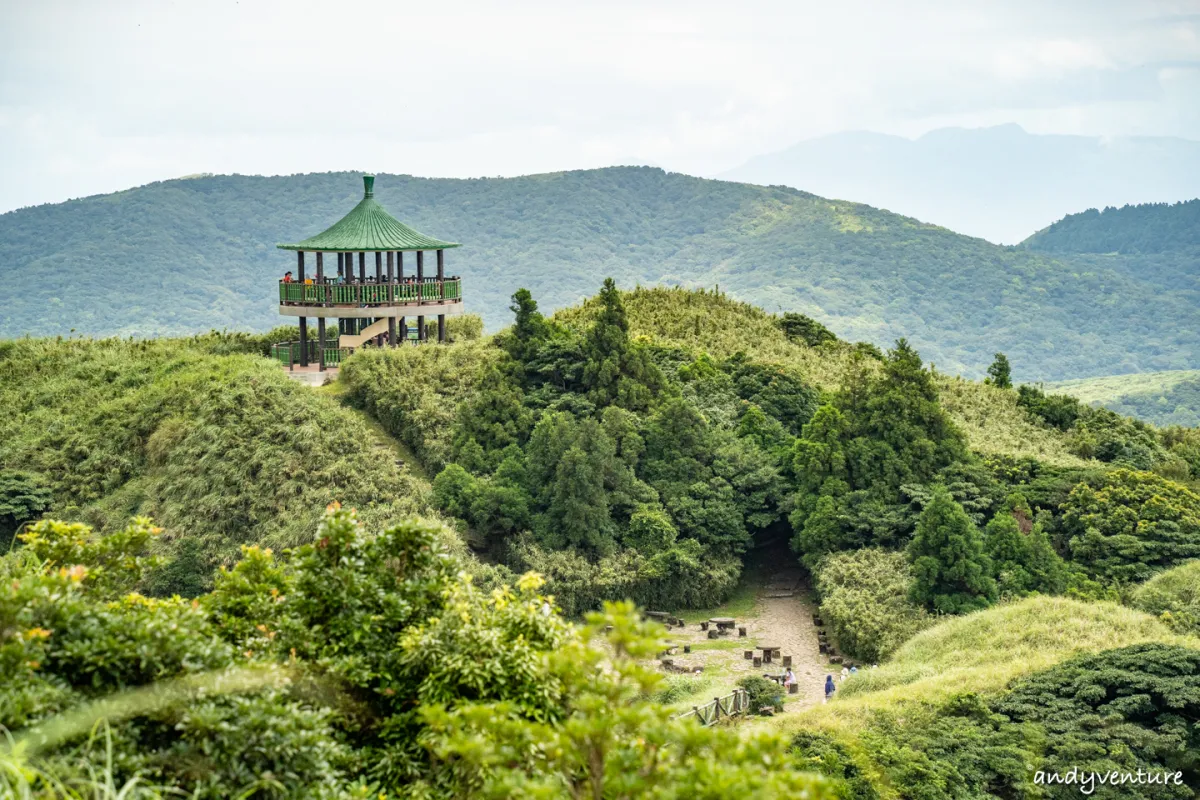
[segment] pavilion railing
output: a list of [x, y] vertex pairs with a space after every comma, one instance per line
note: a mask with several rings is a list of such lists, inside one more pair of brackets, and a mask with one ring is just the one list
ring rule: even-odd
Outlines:
[[[356, 349], [348, 347], [340, 347], [333, 341], [327, 341], [323, 349], [315, 338], [308, 341], [308, 364], [313, 365], [318, 364], [318, 354], [326, 367], [336, 367]], [[271, 357], [282, 365], [291, 369], [300, 364], [302, 349], [299, 342], [280, 342], [271, 345]], [[431, 338], [420, 340], [417, 327], [408, 327], [404, 332], [404, 338], [398, 340], [398, 344], [417, 345], [427, 343], [432, 344], [436, 340]]]
[[750, 711], [748, 694], [745, 689], [737, 688], [730, 695], [714, 698], [711, 702], [701, 706], [695, 706], [689, 711], [676, 715], [677, 720], [693, 717], [699, 720], [702, 726], [706, 727], [719, 721], [723, 718], [745, 715]]
[[366, 306], [417, 305], [428, 303], [454, 302], [462, 299], [461, 278], [451, 277], [440, 280], [436, 278], [406, 279], [402, 281], [380, 282], [369, 280], [365, 282], [339, 283], [329, 279], [319, 282], [279, 281], [280, 304], [295, 305]]

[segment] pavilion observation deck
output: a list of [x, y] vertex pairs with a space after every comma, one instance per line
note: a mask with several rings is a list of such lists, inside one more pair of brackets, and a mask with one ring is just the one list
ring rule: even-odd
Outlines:
[[[278, 248], [297, 252], [296, 273], [287, 272], [278, 285], [280, 315], [299, 318], [300, 341], [288, 349], [300, 366], [308, 366], [310, 355], [316, 352], [321, 370], [362, 346], [395, 346], [412, 341], [423, 344], [433, 332], [425, 317], [436, 317], [436, 341], [446, 342], [446, 316], [463, 313], [462, 278], [445, 274], [445, 251], [460, 245], [429, 237], [394, 219], [374, 198], [374, 176], [363, 176], [364, 198], [343, 218], [323, 232], [294, 244], [277, 244]], [[309, 345], [308, 317], [316, 318], [318, 327], [316, 346]], [[337, 319], [337, 340], [326, 335], [326, 319]], [[425, 255], [431, 251], [436, 257], [434, 274], [426, 274]], [[315, 272], [307, 274], [306, 253], [315, 253]], [[405, 274], [405, 253], [413, 254], [409, 275]], [[412, 335], [406, 318], [416, 316]]]

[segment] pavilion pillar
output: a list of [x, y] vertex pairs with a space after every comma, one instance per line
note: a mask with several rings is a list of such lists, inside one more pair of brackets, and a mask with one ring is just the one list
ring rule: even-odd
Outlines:
[[399, 250], [396, 254], [397, 272], [397, 280], [402, 282], [404, 275], [404, 252]]
[[366, 281], [365, 252], [359, 252], [359, 283], [365, 283]]
[[[326, 344], [326, 318], [322, 315], [318, 320], [318, 359], [319, 371], [325, 371], [324, 352]], [[328, 299], [327, 293], [328, 289], [324, 282], [323, 252], [316, 252], [316, 282], [323, 301]], [[328, 302], [322, 302], [322, 306], [327, 306]]]
[[[439, 248], [436, 252], [436, 259], [438, 290], [438, 295], [440, 299], [444, 301], [444, 250]], [[446, 319], [445, 314], [438, 314], [438, 343], [446, 343]]]
[[[394, 270], [394, 252], [388, 251], [386, 255], [386, 264], [387, 300], [389, 305], [393, 305], [395, 301]], [[396, 319], [393, 315], [388, 318], [388, 327], [387, 340], [388, 346], [396, 347]]]
[[401, 343], [407, 343], [408, 331], [406, 317], [401, 316], [398, 321], [399, 325], [399, 338]]
[[425, 319], [425, 315], [417, 315], [418, 333], [418, 340], [423, 343], [427, 338], [427, 332]]
[[[300, 367], [308, 367], [307, 326], [307, 319], [304, 315], [299, 318], [299, 324], [300, 346], [301, 350], [300, 357]], [[302, 287], [305, 279], [304, 271], [305, 267], [304, 251], [297, 251], [298, 263], [298, 276]]]
[[383, 276], [383, 264], [382, 260], [383, 256], [383, 252], [375, 251], [375, 261], [376, 281], [381, 283]]
[[[424, 292], [423, 288], [424, 274], [424, 251], [416, 250], [417, 274], [416, 280], [417, 286], [417, 302], [418, 306], [424, 303]], [[418, 315], [418, 342], [425, 342], [427, 335], [425, 324], [425, 319], [423, 315]]]

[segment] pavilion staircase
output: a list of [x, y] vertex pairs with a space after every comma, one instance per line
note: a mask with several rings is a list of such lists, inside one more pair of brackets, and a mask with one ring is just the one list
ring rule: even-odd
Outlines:
[[388, 332], [388, 318], [381, 318], [365, 328], [358, 335], [349, 335], [343, 334], [339, 336], [338, 343], [339, 348], [343, 348], [356, 349], [360, 347], [366, 342], [380, 335]]

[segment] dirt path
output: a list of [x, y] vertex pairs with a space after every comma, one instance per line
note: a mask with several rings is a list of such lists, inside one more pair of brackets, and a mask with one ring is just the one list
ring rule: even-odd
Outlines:
[[754, 668], [752, 661], [744, 658], [744, 652], [768, 645], [780, 648], [780, 656], [791, 656], [792, 668], [800, 682], [797, 695], [784, 695], [786, 714], [823, 702], [824, 677], [831, 672], [827, 657], [819, 653], [817, 632], [812, 620], [815, 609], [802, 571], [785, 545], [779, 552], [763, 553], [758, 570], [761, 574], [751, 613], [722, 610], [712, 616], [733, 616], [746, 630], [746, 637], [732, 636], [710, 641], [697, 622], [708, 615], [692, 615], [692, 622], [683, 630], [677, 628], [670, 630], [670, 639], [675, 645], [690, 645], [691, 653], [677, 652], [671, 659], [676, 668], [691, 669], [700, 668], [714, 680], [698, 697], [679, 701], [681, 710], [733, 690], [737, 680], [748, 675], [781, 674], [784, 669], [780, 661]]
[[758, 644], [771, 644], [781, 646], [781, 655], [792, 655], [792, 668], [799, 681], [799, 694], [786, 696], [785, 712], [797, 711], [822, 701], [825, 676], [830, 673], [827, 657], [819, 653], [817, 632], [811, 617], [817, 611], [809, 598], [809, 589], [802, 582], [802, 575], [798, 569], [778, 572], [768, 576], [767, 586], [760, 592], [756, 612], [756, 618], [750, 622], [748, 633], [755, 638]]

